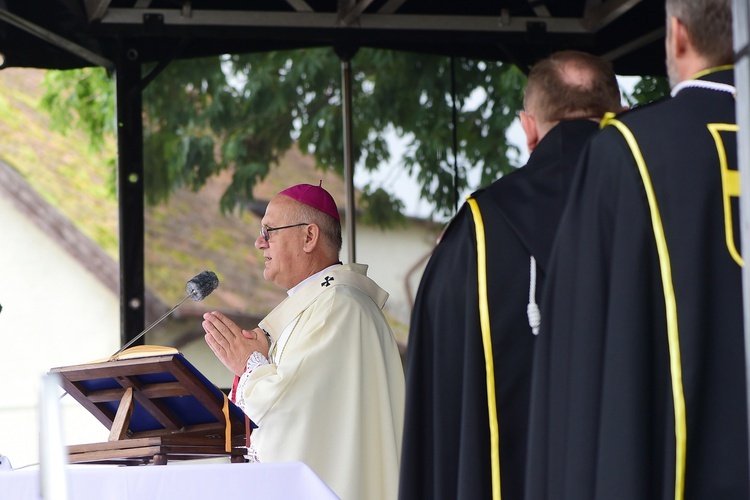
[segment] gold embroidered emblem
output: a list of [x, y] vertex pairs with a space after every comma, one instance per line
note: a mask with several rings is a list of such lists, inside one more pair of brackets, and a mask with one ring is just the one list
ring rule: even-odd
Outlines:
[[735, 235], [734, 224], [733, 198], [739, 199], [741, 192], [740, 174], [735, 158], [730, 159], [734, 162], [730, 166], [730, 160], [726, 152], [725, 142], [729, 141], [736, 142], [736, 135], [739, 128], [734, 124], [712, 123], [707, 126], [714, 139], [720, 164], [722, 188], [722, 197], [724, 216], [725, 238], [727, 248], [734, 261], [741, 266], [745, 265], [738, 249], [737, 239], [740, 235]]

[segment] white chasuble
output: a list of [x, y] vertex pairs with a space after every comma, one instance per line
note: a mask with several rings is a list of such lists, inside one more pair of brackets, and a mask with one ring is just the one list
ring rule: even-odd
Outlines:
[[403, 368], [395, 338], [381, 310], [389, 295], [366, 276], [367, 265], [349, 264], [329, 270], [307, 283], [276, 307], [260, 324], [276, 343], [286, 327], [292, 326], [287, 338], [276, 350], [272, 364], [255, 367], [242, 388], [246, 413], [259, 426], [252, 433], [252, 443], [262, 462], [302, 461], [309, 466], [343, 499], [396, 499], [397, 495], [405, 393]]

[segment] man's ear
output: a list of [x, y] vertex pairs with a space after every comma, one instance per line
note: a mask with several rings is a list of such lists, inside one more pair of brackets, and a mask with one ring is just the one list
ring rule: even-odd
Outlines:
[[528, 150], [530, 154], [538, 143], [540, 139], [536, 119], [531, 115], [522, 111], [520, 114], [521, 125], [526, 136]]
[[310, 253], [320, 242], [320, 230], [317, 224], [312, 223], [305, 226], [305, 239], [303, 249], [306, 253]]
[[667, 43], [671, 44], [672, 53], [675, 58], [679, 59], [683, 58], [688, 50], [691, 46], [691, 44], [687, 30], [684, 24], [676, 17], [672, 16], [668, 20], [671, 37], [667, 37]]

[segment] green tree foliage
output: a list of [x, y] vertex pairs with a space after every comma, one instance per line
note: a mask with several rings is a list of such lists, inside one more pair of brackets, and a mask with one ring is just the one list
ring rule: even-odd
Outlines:
[[105, 136], [115, 134], [115, 88], [103, 69], [80, 69], [64, 71], [46, 71], [43, 85], [45, 90], [41, 102], [42, 108], [50, 111], [52, 128], [66, 132], [74, 123], [90, 137], [90, 144], [93, 149], [100, 150], [104, 144]]
[[634, 86], [633, 93], [625, 96], [629, 105], [632, 107], [648, 103], [662, 98], [669, 95], [670, 91], [669, 83], [666, 77], [655, 77], [647, 76], [641, 78], [639, 82]]
[[[211, 175], [231, 167], [234, 179], [221, 200], [222, 209], [228, 212], [252, 199], [252, 187], [266, 176], [270, 166], [297, 141], [301, 150], [313, 154], [319, 167], [330, 168], [343, 175], [343, 138], [341, 61], [330, 48], [228, 56], [173, 62], [144, 90], [144, 149], [147, 202], [162, 202], [178, 185], [199, 189]], [[521, 108], [525, 75], [510, 64], [361, 48], [352, 59], [353, 161], [370, 172], [391, 158], [384, 133], [391, 130], [408, 141], [402, 167], [417, 176], [423, 198], [435, 203], [438, 214], [451, 214], [456, 203], [453, 177], [457, 166], [460, 189], [473, 189], [487, 184], [516, 167], [510, 159], [520, 152], [506, 140], [506, 132]], [[101, 69], [51, 72], [46, 81], [44, 102], [58, 127], [79, 126], [89, 133], [93, 146], [114, 127], [114, 80]], [[376, 188], [364, 191], [363, 200], [373, 221], [384, 223], [396, 221], [403, 204], [393, 195]], [[476, 186], [466, 185], [469, 172], [479, 181]], [[454, 105], [457, 125], [454, 133]]]

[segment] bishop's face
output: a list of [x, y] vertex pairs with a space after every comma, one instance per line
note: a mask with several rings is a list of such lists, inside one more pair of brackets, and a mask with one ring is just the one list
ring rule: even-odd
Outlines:
[[290, 289], [303, 280], [306, 276], [301, 268], [305, 261], [303, 248], [305, 240], [304, 225], [295, 226], [277, 230], [273, 229], [303, 223], [304, 221], [296, 220], [297, 214], [296, 202], [285, 195], [278, 195], [272, 199], [267, 208], [261, 224], [268, 229], [268, 240], [262, 235], [255, 240], [255, 247], [262, 251], [265, 262], [263, 275], [265, 279], [273, 282], [286, 290]]

